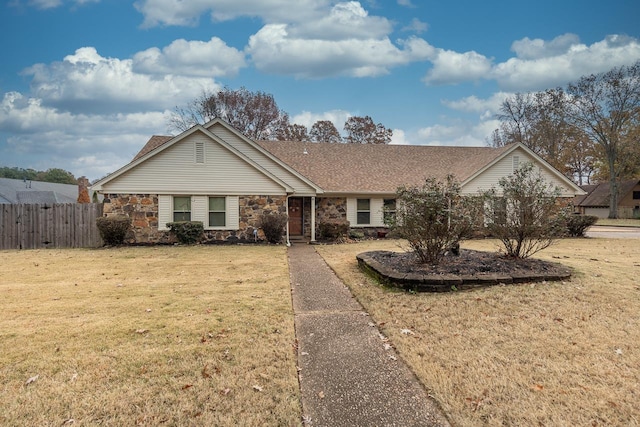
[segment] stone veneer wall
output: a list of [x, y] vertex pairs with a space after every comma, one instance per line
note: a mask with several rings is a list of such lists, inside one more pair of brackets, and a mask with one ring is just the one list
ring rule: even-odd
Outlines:
[[132, 221], [132, 230], [126, 238], [126, 243], [168, 243], [169, 239], [165, 232], [158, 231], [158, 196], [154, 194], [106, 194], [103, 201], [103, 214], [106, 216], [125, 215], [130, 217]]
[[[154, 194], [106, 194], [104, 200], [104, 216], [123, 215], [129, 216], [132, 221], [132, 232], [126, 237], [126, 242], [132, 244], [173, 243], [177, 240], [170, 232], [158, 230], [158, 196]], [[204, 243], [226, 242], [239, 242], [254, 241], [254, 229], [258, 228], [260, 218], [264, 212], [271, 211], [286, 213], [286, 196], [239, 196], [239, 230], [205, 230]], [[264, 239], [264, 235], [260, 229], [258, 233], [258, 239]]]
[[334, 222], [347, 221], [347, 199], [344, 197], [325, 197], [317, 199], [316, 216], [316, 224], [324, 222]]

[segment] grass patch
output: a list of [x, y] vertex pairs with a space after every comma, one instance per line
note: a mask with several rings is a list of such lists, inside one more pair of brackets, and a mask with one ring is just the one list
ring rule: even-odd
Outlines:
[[73, 423], [77, 425], [299, 425], [301, 417], [294, 345], [295, 339], [285, 247], [247, 246], [195, 246], [191, 247], [143, 247], [89, 250], [0, 251], [3, 278], [0, 282], [0, 378], [0, 425], [64, 425]]
[[[431, 391], [457, 426], [548, 425], [560, 426], [589, 425], [640, 425], [640, 316], [640, 288], [637, 278], [640, 273], [640, 245], [634, 239], [566, 239], [539, 253], [535, 257], [561, 263], [575, 269], [575, 278], [566, 282], [499, 286], [472, 291], [441, 294], [412, 294], [382, 287], [359, 271], [355, 257], [357, 253], [373, 250], [400, 250], [398, 241], [371, 241], [354, 244], [318, 247], [318, 251], [345, 282], [419, 378]], [[470, 241], [462, 247], [483, 250], [496, 250], [496, 241]]]
[[640, 219], [615, 219], [599, 218], [595, 225], [608, 226], [614, 226], [635, 227], [640, 227]]

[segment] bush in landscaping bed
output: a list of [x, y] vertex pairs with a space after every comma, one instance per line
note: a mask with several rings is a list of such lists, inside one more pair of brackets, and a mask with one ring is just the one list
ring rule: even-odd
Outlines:
[[318, 234], [320, 239], [332, 240], [336, 240], [343, 236], [347, 236], [349, 233], [350, 222], [346, 221], [333, 221], [329, 222], [322, 222], [318, 223]]
[[174, 235], [175, 234], [178, 241], [183, 244], [193, 244], [199, 241], [202, 237], [204, 233], [204, 229], [203, 222], [199, 221], [181, 221], [177, 222], [171, 222], [166, 224]]
[[587, 229], [591, 226], [595, 224], [599, 217], [588, 215], [572, 215], [568, 216], [566, 220], [567, 232], [570, 237], [584, 237]]
[[264, 212], [260, 218], [260, 222], [259, 226], [262, 230], [266, 238], [269, 243], [280, 243], [285, 233], [285, 228], [289, 217], [286, 214], [278, 212]]
[[121, 215], [117, 216], [113, 216], [97, 218], [96, 223], [101, 237], [106, 245], [110, 245], [113, 246], [122, 244], [131, 226], [131, 221], [128, 216]]

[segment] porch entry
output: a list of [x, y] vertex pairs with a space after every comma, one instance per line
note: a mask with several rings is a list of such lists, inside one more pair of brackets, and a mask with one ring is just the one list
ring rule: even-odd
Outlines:
[[291, 236], [303, 236], [303, 197], [290, 197], [288, 200], [289, 232]]

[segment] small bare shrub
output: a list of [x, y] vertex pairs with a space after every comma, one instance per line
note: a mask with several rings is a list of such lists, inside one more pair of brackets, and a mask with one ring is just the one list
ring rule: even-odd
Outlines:
[[171, 232], [175, 234], [178, 241], [183, 244], [193, 244], [199, 241], [202, 237], [204, 233], [204, 226], [202, 221], [180, 221], [167, 223], [167, 224]]
[[343, 221], [334, 221], [320, 222], [318, 225], [318, 234], [320, 239], [333, 240], [337, 240], [341, 238], [349, 235], [350, 223], [345, 220]]
[[131, 221], [129, 217], [124, 215], [117, 215], [119, 216], [100, 217], [95, 221], [101, 237], [106, 245], [114, 246], [122, 244], [131, 226]]
[[548, 247], [565, 233], [565, 224], [566, 217], [564, 208], [557, 203], [557, 199], [560, 195], [560, 189], [548, 183], [539, 172], [534, 174], [534, 167], [532, 163], [526, 163], [509, 176], [499, 179], [499, 189], [493, 188], [483, 193], [485, 200], [485, 213], [486, 227], [490, 235], [500, 240], [507, 256], [517, 258], [526, 258]]
[[285, 233], [285, 229], [288, 219], [288, 215], [280, 212], [270, 212], [264, 212], [260, 218], [260, 222], [259, 227], [263, 230], [265, 237], [269, 243], [280, 243]]
[[395, 215], [388, 215], [387, 220], [391, 231], [398, 236], [407, 240], [421, 262], [435, 264], [439, 263], [448, 248], [456, 247], [462, 240], [469, 237], [472, 233], [479, 204], [476, 197], [463, 197], [460, 193], [460, 186], [452, 176], [448, 176], [444, 183], [433, 178], [428, 178], [422, 187], [401, 187], [397, 190]]
[[571, 237], [584, 237], [587, 229], [591, 226], [595, 224], [599, 217], [587, 215], [571, 215], [566, 218], [567, 233]]

